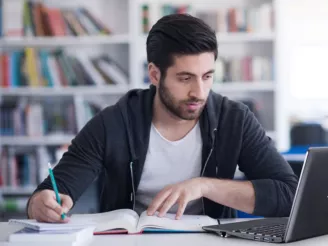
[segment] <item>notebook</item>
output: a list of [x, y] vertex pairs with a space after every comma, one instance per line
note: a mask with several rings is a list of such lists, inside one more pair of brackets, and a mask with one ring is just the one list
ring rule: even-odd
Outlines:
[[48, 231], [42, 230], [44, 231], [39, 231], [26, 227], [25, 227], [9, 235], [8, 240], [8, 241], [13, 242], [29, 242], [33, 241], [33, 242], [37, 241], [52, 242], [68, 242], [83, 241], [93, 236], [94, 227], [89, 227], [81, 229], [65, 230], [57, 231], [59, 230], [53, 231]]
[[36, 246], [43, 245], [50, 246], [60, 245], [63, 246], [79, 246], [86, 245], [92, 241], [93, 235], [94, 227], [87, 227], [82, 229], [66, 230], [62, 230], [48, 231], [44, 230], [40, 231], [25, 227], [13, 233], [8, 236], [8, 245], [15, 246], [29, 246], [27, 245]]
[[31, 219], [11, 219], [7, 222], [10, 224], [14, 224], [18, 225], [38, 231], [51, 231], [55, 232], [72, 230], [83, 229], [87, 227], [94, 227], [95, 225], [96, 224], [92, 221], [83, 221], [85, 222], [71, 220], [70, 222], [66, 223], [55, 223], [39, 222], [35, 220]]
[[205, 232], [201, 227], [208, 225], [219, 225], [217, 220], [204, 215], [184, 215], [178, 220], [175, 219], [175, 214], [167, 214], [163, 217], [158, 217], [156, 213], [154, 216], [148, 216], [145, 210], [140, 216], [135, 211], [128, 209], [120, 209], [108, 212], [89, 214], [74, 214], [70, 217], [70, 221], [66, 223], [40, 223], [33, 220], [9, 220], [9, 224], [20, 224], [26, 227], [41, 231], [51, 231], [70, 230], [82, 228], [89, 226], [95, 226], [94, 233], [95, 235], [106, 234], [119, 234], [124, 233], [131, 234], [151, 232]]

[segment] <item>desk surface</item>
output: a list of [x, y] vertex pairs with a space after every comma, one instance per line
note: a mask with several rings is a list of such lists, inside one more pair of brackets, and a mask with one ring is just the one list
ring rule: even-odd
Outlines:
[[[240, 246], [249, 245], [254, 246], [258, 245], [260, 246], [265, 245], [267, 246], [272, 244], [234, 238], [222, 238], [213, 234], [203, 233], [198, 234], [157, 234], [135, 235], [101, 235], [95, 236], [91, 243], [88, 245], [93, 246], [93, 245], [102, 246], [114, 245], [131, 246], [151, 246], [155, 245], [162, 246], [180, 245], [191, 246], [215, 246], [219, 245], [224, 246]], [[287, 244], [287, 245], [308, 246], [328, 246], [328, 235], [304, 240]], [[9, 234], [21, 228], [16, 226], [9, 225], [3, 221], [0, 225], [0, 245], [10, 246], [10, 244], [5, 242]]]

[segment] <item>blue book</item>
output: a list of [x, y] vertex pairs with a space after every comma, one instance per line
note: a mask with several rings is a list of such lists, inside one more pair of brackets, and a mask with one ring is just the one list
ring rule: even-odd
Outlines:
[[41, 68], [42, 75], [47, 82], [47, 85], [45, 86], [51, 87], [55, 86], [54, 85], [53, 79], [50, 72], [48, 64], [49, 54], [49, 52], [45, 50], [41, 50], [40, 52], [40, 56]]

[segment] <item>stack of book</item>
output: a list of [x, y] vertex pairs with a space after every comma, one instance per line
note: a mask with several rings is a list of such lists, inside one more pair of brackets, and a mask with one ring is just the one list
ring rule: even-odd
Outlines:
[[59, 245], [64, 246], [77, 246], [88, 245], [92, 240], [94, 227], [80, 226], [74, 229], [74, 226], [66, 225], [62, 224], [58, 230], [58, 225], [52, 226], [51, 228], [51, 224], [43, 223], [47, 225], [45, 230], [41, 223], [37, 223], [39, 224], [39, 229], [33, 229], [29, 227], [25, 227], [9, 235], [7, 245], [18, 246], [27, 246], [31, 245], [42, 246], [44, 245], [51, 246]]

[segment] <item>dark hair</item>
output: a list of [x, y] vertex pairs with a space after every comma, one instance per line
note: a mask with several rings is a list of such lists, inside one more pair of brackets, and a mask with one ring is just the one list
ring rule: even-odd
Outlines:
[[205, 52], [213, 52], [216, 60], [218, 55], [216, 33], [205, 22], [200, 19], [187, 14], [174, 14], [170, 15], [167, 15], [158, 20], [152, 27], [147, 38], [147, 57], [148, 63], [153, 62], [160, 70], [165, 78], [167, 68], [173, 64], [173, 57], [176, 55], [188, 55], [199, 54]]

